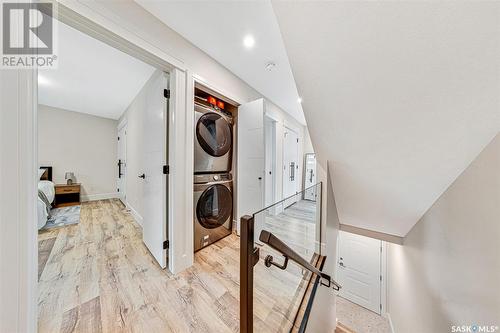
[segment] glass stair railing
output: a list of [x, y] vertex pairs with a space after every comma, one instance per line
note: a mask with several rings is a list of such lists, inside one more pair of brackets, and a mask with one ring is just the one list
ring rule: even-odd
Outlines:
[[304, 332], [314, 296], [319, 284], [338, 290], [340, 286], [321, 270], [325, 257], [321, 255], [321, 206], [322, 184], [319, 183], [292, 196], [274, 204], [250, 216], [244, 216], [241, 220], [240, 251], [240, 332]]

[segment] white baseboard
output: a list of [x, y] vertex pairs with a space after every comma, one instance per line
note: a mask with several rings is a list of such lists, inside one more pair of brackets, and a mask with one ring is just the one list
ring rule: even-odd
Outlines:
[[390, 314], [387, 311], [384, 315], [387, 319], [389, 323], [390, 327], [391, 333], [395, 333], [394, 327], [392, 322]]
[[130, 205], [128, 201], [126, 203], [127, 210], [128, 208], [130, 211], [130, 212], [138, 224], [142, 227], [143, 221], [143, 219], [141, 215]]
[[119, 196], [117, 192], [113, 192], [115, 193], [107, 193], [97, 194], [85, 195], [81, 195], [81, 201], [83, 202], [100, 200], [111, 199], [115, 198], [119, 198]]

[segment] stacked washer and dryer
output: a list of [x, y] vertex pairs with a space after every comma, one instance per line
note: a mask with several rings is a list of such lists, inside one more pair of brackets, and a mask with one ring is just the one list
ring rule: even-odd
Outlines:
[[233, 141], [233, 118], [231, 112], [224, 112], [224, 103], [211, 96], [197, 97], [195, 99], [194, 113], [195, 111], [194, 124], [195, 128], [194, 149], [194, 251], [197, 251], [232, 233], [233, 208], [233, 183], [231, 171], [232, 167]]

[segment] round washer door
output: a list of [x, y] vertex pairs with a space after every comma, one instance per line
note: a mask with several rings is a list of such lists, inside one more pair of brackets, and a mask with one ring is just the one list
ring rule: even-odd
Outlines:
[[217, 157], [223, 156], [230, 151], [232, 143], [232, 130], [231, 125], [221, 115], [214, 113], [205, 113], [198, 120], [196, 128], [196, 135], [199, 143], [203, 150], [212, 156]]
[[196, 214], [198, 221], [204, 228], [213, 229], [221, 226], [231, 217], [232, 211], [232, 195], [230, 190], [226, 186], [219, 184], [215, 184], [206, 189], [201, 195], [197, 203]]

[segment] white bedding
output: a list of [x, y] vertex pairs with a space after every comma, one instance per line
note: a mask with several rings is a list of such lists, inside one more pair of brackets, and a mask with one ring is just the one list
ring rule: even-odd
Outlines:
[[38, 184], [38, 189], [42, 191], [46, 196], [50, 203], [51, 203], [54, 201], [55, 193], [55, 186], [53, 182], [45, 180], [41, 180]]
[[[50, 203], [53, 203], [55, 195], [55, 190], [54, 183], [50, 181], [43, 180], [38, 182], [38, 189], [42, 191], [46, 196]], [[41, 229], [46, 224], [48, 217], [45, 203], [38, 197], [37, 207], [38, 223], [38, 229]]]

